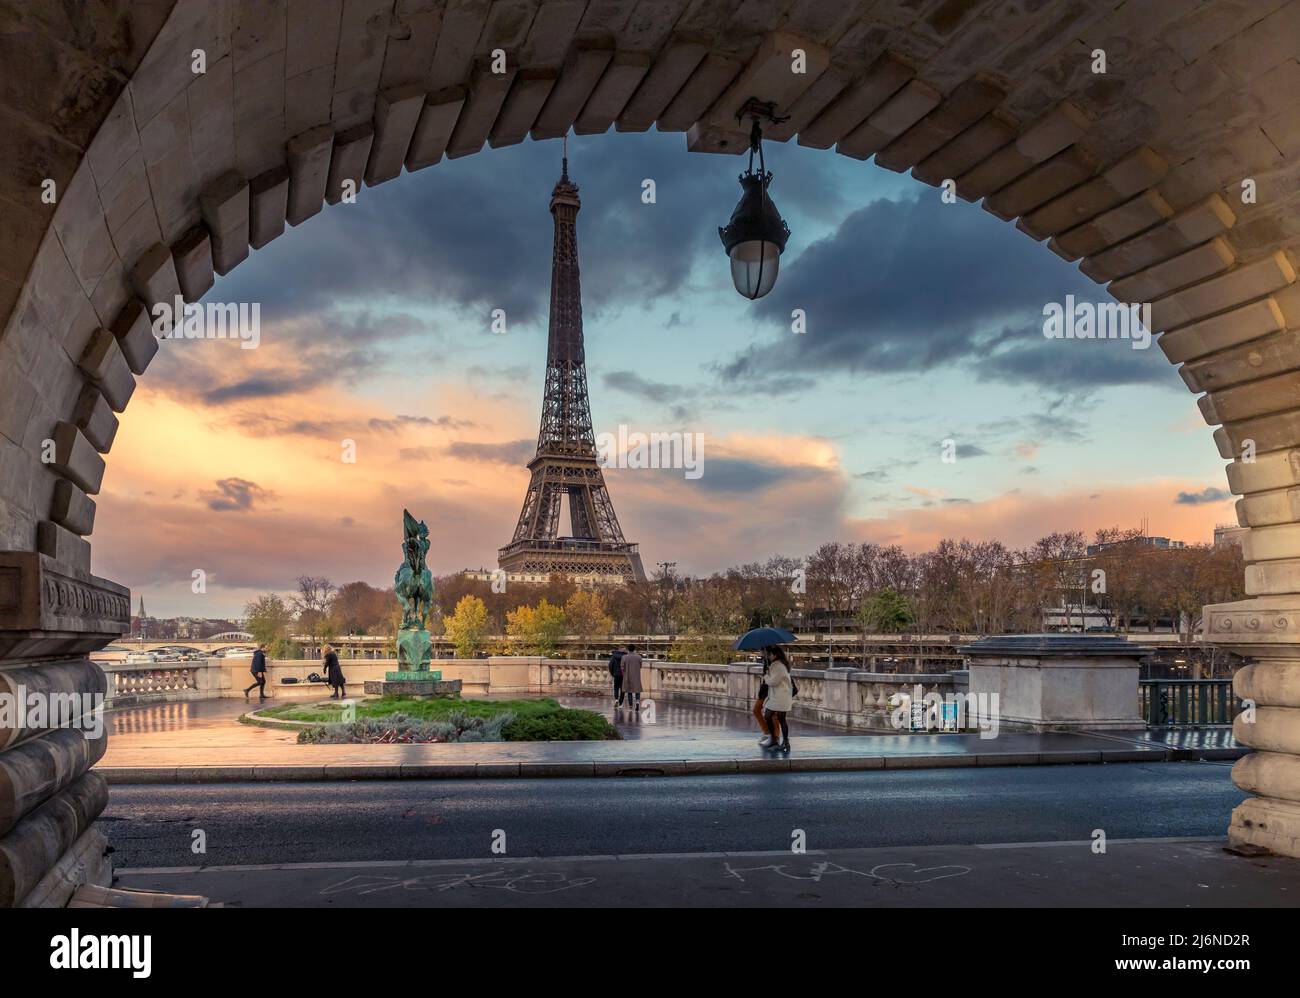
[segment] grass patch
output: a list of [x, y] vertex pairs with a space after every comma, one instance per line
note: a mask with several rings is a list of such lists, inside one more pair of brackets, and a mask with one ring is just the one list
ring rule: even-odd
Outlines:
[[[499, 730], [499, 739], [506, 741], [560, 741], [617, 739], [619, 734], [603, 715], [592, 711], [564, 707], [552, 698], [505, 700], [420, 699], [405, 697], [388, 696], [356, 702], [354, 716], [358, 740], [375, 740], [367, 734], [375, 730], [375, 723], [399, 716], [401, 724], [421, 733], [436, 736], [442, 727], [420, 728], [419, 724], [442, 725], [463, 718], [491, 721], [503, 714], [514, 715]], [[286, 704], [261, 711], [261, 716], [281, 720], [342, 726], [343, 703], [327, 702], [318, 704]], [[488, 725], [481, 729], [488, 735], [481, 740], [497, 740], [495, 726]]]

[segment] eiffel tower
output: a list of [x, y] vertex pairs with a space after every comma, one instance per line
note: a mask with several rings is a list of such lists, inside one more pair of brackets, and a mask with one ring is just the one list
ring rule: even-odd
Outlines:
[[[567, 174], [567, 138], [562, 173], [551, 195], [550, 210], [555, 220], [546, 379], [536, 456], [528, 463], [531, 479], [511, 542], [499, 550], [499, 567], [509, 573], [602, 577], [609, 581], [645, 581], [645, 575], [637, 545], [624, 540], [596, 454], [586, 377], [579, 268], [576, 238], [576, 217], [580, 207], [578, 190]], [[570, 536], [559, 536], [562, 500], [568, 496]]]

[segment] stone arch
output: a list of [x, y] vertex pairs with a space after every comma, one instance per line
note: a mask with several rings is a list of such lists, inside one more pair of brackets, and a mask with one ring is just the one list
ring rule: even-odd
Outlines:
[[[733, 113], [750, 95], [772, 100], [790, 117], [767, 137], [825, 149], [941, 184], [1017, 227], [1126, 301], [1151, 303], [1160, 346], [1198, 399], [1239, 499], [1250, 601], [1211, 609], [1205, 621], [1210, 637], [1261, 660], [1241, 673], [1237, 690], [1260, 703], [1258, 723], [1237, 733], [1259, 750], [1233, 770], [1239, 785], [1259, 795], [1236, 812], [1233, 835], [1294, 854], [1300, 852], [1300, 683], [1288, 652], [1300, 623], [1300, 159], [1300, 0], [1251, 0], [1230, 4], [996, 4], [988, 0], [790, 0], [776, 4], [715, 0], [166, 0], [146, 4], [105, 1], [77, 19], [45, 5], [4, 9], [3, 57], [23, 83], [0, 94], [0, 117], [10, 134], [0, 186], [6, 241], [0, 271], [0, 563], [0, 655], [27, 668], [100, 646], [126, 622], [126, 590], [89, 574], [94, 505], [118, 419], [157, 348], [147, 309], [178, 294], [193, 301], [249, 254], [344, 196], [439, 161], [533, 138], [652, 128], [684, 132], [690, 151], [736, 153], [745, 145]], [[46, 180], [59, 192], [54, 205], [40, 199]]]

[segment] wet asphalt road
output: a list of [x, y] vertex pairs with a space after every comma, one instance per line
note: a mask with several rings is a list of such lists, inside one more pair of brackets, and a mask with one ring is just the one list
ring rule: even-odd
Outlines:
[[[491, 858], [494, 830], [505, 830], [507, 855], [516, 857], [789, 850], [793, 829], [803, 829], [809, 849], [1085, 840], [1099, 827], [1111, 838], [1223, 835], [1232, 808], [1246, 796], [1230, 782], [1228, 763], [1197, 762], [942, 769], [910, 772], [812, 773], [633, 779], [588, 779], [114, 786], [103, 819], [119, 868], [391, 860]], [[206, 854], [193, 853], [194, 830], [205, 832]]]

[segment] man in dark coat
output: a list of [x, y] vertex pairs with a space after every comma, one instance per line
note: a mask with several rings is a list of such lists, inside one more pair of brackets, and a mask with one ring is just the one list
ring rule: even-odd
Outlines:
[[259, 700], [263, 701], [267, 698], [265, 694], [266, 672], [266, 666], [265, 645], [260, 643], [254, 653], [250, 670], [254, 678], [254, 683], [244, 690], [244, 695], [247, 700], [252, 689], [259, 688]]
[[326, 679], [332, 690], [331, 699], [340, 698], [346, 695], [345, 678], [342, 672], [338, 656], [331, 645], [326, 644], [323, 649], [324, 655], [324, 664]]
[[623, 701], [623, 676], [621, 661], [626, 652], [620, 645], [613, 650], [608, 665], [608, 669], [613, 681], [614, 694], [617, 706], [621, 706]]

